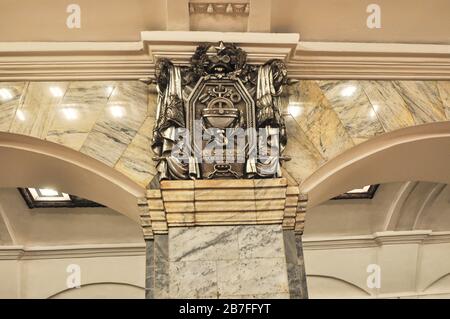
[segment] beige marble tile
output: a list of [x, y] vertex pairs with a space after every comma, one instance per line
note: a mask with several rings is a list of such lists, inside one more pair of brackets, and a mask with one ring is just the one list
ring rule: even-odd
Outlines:
[[148, 88], [148, 102], [147, 107], [148, 105], [148, 109], [147, 111], [149, 116], [156, 117], [157, 101], [158, 94], [156, 89], [156, 85], [155, 84], [151, 84]]
[[26, 87], [27, 83], [25, 82], [0, 82], [0, 131], [8, 132], [16, 116], [20, 119], [25, 119], [23, 113], [16, 114], [17, 108], [21, 103], [23, 99], [23, 92]]
[[18, 108], [16, 114], [20, 112], [21, 116], [15, 116], [9, 132], [27, 135], [40, 138], [45, 138], [46, 136], [56, 108], [62, 99], [68, 87], [68, 82], [30, 82], [24, 92], [23, 102]]
[[152, 160], [153, 153], [150, 146], [151, 144], [152, 129], [154, 124], [154, 117], [147, 117], [144, 123], [141, 127], [136, 135], [128, 146], [116, 165], [115, 168], [131, 178], [136, 182], [145, 187], [146, 187], [157, 173], [155, 166], [155, 161]]
[[437, 85], [440, 95], [441, 100], [444, 107], [447, 120], [450, 120], [450, 81], [437, 81]]
[[80, 149], [94, 125], [100, 115], [104, 111], [108, 99], [114, 88], [114, 82], [106, 81], [78, 81], [76, 82], [70, 82], [67, 91], [60, 103], [56, 108], [47, 135], [46, 139], [53, 142], [78, 150]]
[[137, 133], [147, 116], [147, 86], [141, 82], [135, 81], [125, 81], [121, 82], [116, 82], [116, 86], [108, 101], [106, 108], [97, 121], [88, 136], [80, 151], [110, 166], [114, 166], [122, 155]]
[[386, 132], [414, 125], [415, 123], [414, 119], [402, 97], [398, 93], [392, 83], [392, 81], [361, 81], [363, 89], [371, 103], [374, 111], [384, 128]]
[[349, 135], [352, 137], [354, 143], [357, 144], [377, 135], [381, 134], [385, 132], [372, 107], [359, 81], [330, 81], [317, 81], [321, 89], [329, 103], [340, 119]]
[[438, 89], [435, 81], [394, 81], [393, 84], [398, 93], [400, 94], [406, 103], [409, 110], [414, 118], [416, 124], [430, 123], [431, 122], [442, 121], [446, 119], [444, 109]]
[[269, 291], [274, 294], [279, 293], [287, 293], [288, 289], [287, 272], [285, 258], [261, 258], [230, 260], [222, 260], [217, 262], [218, 287], [220, 295], [244, 295], [263, 294]]
[[284, 154], [290, 156], [292, 160], [284, 163], [284, 167], [289, 174], [299, 183], [308, 176], [324, 162], [323, 158], [293, 118], [292, 116], [288, 115], [284, 117], [286, 122], [286, 126], [288, 137], [288, 142]]
[[286, 110], [296, 121], [305, 133], [305, 134], [325, 159], [329, 159], [354, 145], [352, 139], [348, 134], [336, 113], [333, 110], [316, 82], [316, 81], [303, 80], [298, 83], [289, 87], [289, 102]]

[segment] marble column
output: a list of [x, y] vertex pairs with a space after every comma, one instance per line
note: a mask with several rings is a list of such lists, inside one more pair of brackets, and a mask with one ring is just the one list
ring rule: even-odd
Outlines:
[[154, 277], [155, 275], [154, 284], [154, 298], [161, 299], [169, 298], [169, 242], [167, 234], [162, 234], [158, 235], [154, 234]]
[[288, 277], [289, 290], [289, 294], [291, 299], [307, 299], [308, 295], [306, 277], [305, 266], [303, 252], [302, 241], [302, 237], [300, 234], [296, 234], [293, 230], [284, 230], [283, 235], [286, 258], [287, 273]]
[[154, 240], [152, 239], [150, 240], [145, 240], [146, 246], [146, 265], [145, 270], [146, 268], [145, 291], [145, 298], [148, 299], [153, 299], [155, 296], [155, 275], [154, 244]]
[[168, 239], [168, 235], [154, 235], [154, 239], [146, 240], [146, 278], [145, 299], [154, 299], [169, 298], [169, 274]]

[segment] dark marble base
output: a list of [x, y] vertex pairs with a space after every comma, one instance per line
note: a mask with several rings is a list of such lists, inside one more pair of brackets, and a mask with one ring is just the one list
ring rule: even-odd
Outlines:
[[287, 272], [288, 276], [289, 292], [291, 299], [307, 299], [308, 295], [304, 260], [302, 243], [302, 239], [301, 235], [296, 235], [293, 230], [284, 230], [283, 235], [286, 258]]

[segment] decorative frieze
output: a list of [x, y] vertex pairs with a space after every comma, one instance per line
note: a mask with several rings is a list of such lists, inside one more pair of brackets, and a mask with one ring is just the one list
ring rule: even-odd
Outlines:
[[245, 16], [249, 15], [250, 9], [250, 3], [226, 3], [220, 2], [222, 3], [214, 2], [190, 2], [189, 5], [189, 14], [216, 14], [239, 15], [245, 15]]

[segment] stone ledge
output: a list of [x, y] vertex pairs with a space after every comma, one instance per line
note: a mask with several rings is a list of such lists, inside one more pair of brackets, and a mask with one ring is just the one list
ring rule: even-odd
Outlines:
[[[276, 179], [234, 180], [216, 180], [162, 181], [159, 189], [148, 189], [147, 194], [147, 202], [152, 230], [156, 234], [167, 234], [169, 227], [227, 225], [281, 224], [284, 229], [295, 229], [301, 233], [304, 223], [304, 217], [303, 205], [299, 205], [299, 185], [291, 185], [285, 177]], [[142, 220], [147, 222], [147, 218]]]

